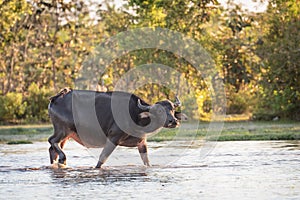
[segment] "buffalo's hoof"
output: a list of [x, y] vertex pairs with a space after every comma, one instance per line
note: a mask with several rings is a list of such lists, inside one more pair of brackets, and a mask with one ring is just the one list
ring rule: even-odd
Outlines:
[[63, 160], [59, 159], [58, 163], [61, 164], [66, 165], [66, 160]]
[[58, 163], [58, 168], [64, 169], [68, 167], [67, 166], [66, 164]]
[[98, 162], [95, 168], [100, 169], [103, 164], [102, 162]]
[[58, 163], [57, 162], [53, 162], [55, 163], [51, 164], [51, 168], [54, 169], [58, 169], [59, 167], [58, 168]]

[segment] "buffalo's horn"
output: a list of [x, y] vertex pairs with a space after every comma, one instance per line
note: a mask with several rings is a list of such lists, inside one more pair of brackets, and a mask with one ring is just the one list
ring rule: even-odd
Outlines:
[[151, 106], [142, 105], [140, 99], [138, 99], [138, 104], [137, 104], [140, 109], [145, 111], [148, 110], [146, 111], [150, 110]]
[[181, 106], [181, 103], [178, 97], [176, 95], [175, 99], [174, 106], [177, 107]]

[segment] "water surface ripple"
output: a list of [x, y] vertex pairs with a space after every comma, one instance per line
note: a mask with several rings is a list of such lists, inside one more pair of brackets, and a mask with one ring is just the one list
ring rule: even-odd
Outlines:
[[[44, 199], [117, 199], [130, 199], [134, 198], [151, 199], [251, 199], [300, 199], [300, 141], [269, 141], [219, 142], [211, 153], [205, 158], [200, 158], [201, 142], [196, 142], [189, 150], [183, 142], [158, 151], [162, 143], [149, 143], [150, 162], [154, 165], [148, 168], [144, 167], [135, 148], [124, 148], [120, 147], [115, 150], [102, 170], [92, 168], [97, 163], [97, 150], [88, 150], [72, 141], [66, 145], [68, 168], [62, 169], [50, 166], [48, 155], [48, 142], [37, 142], [33, 144], [12, 145], [0, 144], [0, 154], [1, 158], [0, 169], [0, 199], [29, 199], [33, 198]], [[165, 163], [166, 158], [173, 158], [173, 163]], [[180, 152], [185, 150], [184, 157]]]

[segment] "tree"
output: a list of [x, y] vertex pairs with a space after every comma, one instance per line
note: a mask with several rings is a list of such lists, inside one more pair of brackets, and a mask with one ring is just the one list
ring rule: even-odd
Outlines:
[[261, 83], [262, 89], [260, 95], [262, 100], [259, 106], [259, 112], [275, 115], [287, 118], [300, 119], [300, 86], [300, 36], [299, 32], [300, 28], [300, 6], [298, 0], [281, 1], [283, 0], [270, 0], [263, 24], [267, 30], [265, 35], [262, 39], [262, 43], [257, 50], [258, 55], [264, 60], [265, 64], [261, 69], [262, 79]]
[[[31, 95], [43, 96], [42, 104], [38, 108], [26, 110], [25, 116], [35, 116], [35, 119], [40, 118], [44, 121], [48, 102], [46, 94], [50, 91], [54, 92], [60, 88], [68, 86], [72, 87], [85, 57], [93, 49], [93, 44], [100, 40], [103, 35], [101, 30], [95, 28], [95, 19], [90, 16], [89, 4], [82, 1], [73, 0], [65, 2], [56, 0], [46, 1], [41, 0], [27, 1], [19, 0], [17, 1], [2, 1], [0, 5], [0, 94], [5, 99], [6, 95], [12, 93], [21, 94], [21, 100], [24, 102], [31, 98]], [[35, 83], [41, 94], [33, 94], [31, 83]]]
[[27, 39], [27, 24], [30, 17], [31, 11], [31, 6], [24, 0], [18, 1], [2, 1], [0, 5], [0, 70], [0, 90], [3, 95], [13, 91], [19, 91], [19, 93], [21, 89], [19, 86], [20, 82], [24, 81], [23, 66], [19, 63], [23, 62], [27, 55], [26, 53], [27, 47], [24, 41], [28, 40]]
[[[205, 31], [203, 25], [210, 20], [210, 12], [218, 9], [218, 2], [214, 0], [201, 1], [185, 0], [176, 1], [172, 0], [163, 1], [159, 0], [142, 1], [136, 0], [130, 0], [129, 3], [130, 8], [136, 12], [135, 23], [132, 27], [143, 27], [145, 26], [154, 28], [159, 27], [176, 31], [202, 44], [205, 49], [209, 49], [211, 45], [208, 38], [209, 36]], [[208, 90], [202, 75], [198, 70], [185, 60], [177, 55], [172, 54], [174, 53], [158, 49], [146, 49], [136, 52], [133, 61], [135, 66], [145, 63], [160, 63], [171, 67], [179, 71], [182, 75], [182, 77], [175, 80], [174, 85], [178, 84], [178, 89], [175, 91], [166, 90], [163, 86], [151, 85], [143, 89], [151, 91], [150, 96], [154, 99], [153, 97], [165, 96], [167, 98], [174, 98], [175, 93], [180, 93], [180, 89], [189, 93], [182, 97], [186, 102], [193, 101], [188, 99], [190, 98], [196, 101], [190, 104], [196, 106], [188, 111], [189, 116], [199, 118], [193, 111], [198, 105], [200, 115], [205, 115], [205, 111], [203, 109], [204, 102], [209, 100]], [[183, 80], [187, 80], [187, 88], [179, 87], [179, 85]]]

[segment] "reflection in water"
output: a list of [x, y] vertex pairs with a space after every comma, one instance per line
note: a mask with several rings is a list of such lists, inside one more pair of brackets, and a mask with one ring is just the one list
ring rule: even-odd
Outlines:
[[136, 167], [138, 166], [131, 167], [125, 166], [119, 169], [115, 168], [98, 169], [90, 168], [67, 169], [50, 169], [52, 179], [58, 182], [63, 183], [76, 183], [97, 182], [103, 184], [108, 184], [116, 182], [122, 182], [141, 181], [145, 182], [150, 180], [147, 176], [146, 168], [142, 167]]

